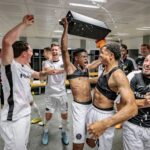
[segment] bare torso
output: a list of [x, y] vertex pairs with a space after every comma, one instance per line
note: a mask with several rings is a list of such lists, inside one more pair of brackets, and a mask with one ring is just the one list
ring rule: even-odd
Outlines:
[[98, 90], [96, 87], [94, 91], [93, 103], [96, 107], [106, 109], [104, 108], [109, 108], [113, 107], [113, 101], [109, 99], [105, 96], [99, 91]]
[[[104, 108], [109, 108], [113, 107], [114, 103], [114, 100], [108, 98], [104, 95], [103, 95], [96, 87], [94, 91], [93, 103], [96, 107], [106, 109]], [[114, 83], [113, 75], [114, 74], [112, 74], [109, 79], [108, 81], [108, 85], [109, 87], [112, 91], [117, 93], [118, 90], [115, 81]], [[119, 71], [114, 72], [116, 73]]]
[[91, 91], [90, 82], [88, 77], [76, 77], [78, 78], [71, 79], [69, 80], [71, 89], [73, 94], [74, 100], [78, 102], [87, 102], [91, 100], [92, 100]]

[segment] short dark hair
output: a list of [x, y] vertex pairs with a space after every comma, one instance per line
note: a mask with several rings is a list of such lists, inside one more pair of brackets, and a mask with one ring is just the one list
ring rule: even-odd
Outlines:
[[46, 47], [43, 49], [47, 52], [51, 51], [51, 48], [50, 47]]
[[28, 48], [28, 43], [23, 41], [18, 41], [14, 42], [12, 46], [13, 48], [14, 58], [20, 57], [19, 56], [23, 53], [21, 52], [27, 51], [29, 47]]
[[148, 48], [146, 49], [150, 49], [150, 45], [148, 44], [142, 44], [140, 45]]
[[128, 53], [127, 45], [123, 44], [121, 44], [121, 47], [127, 51], [127, 55]]
[[74, 56], [78, 56], [80, 53], [84, 52], [88, 53], [87, 52], [86, 50], [81, 48], [77, 48], [76, 50], [75, 48], [74, 55]]
[[113, 43], [109, 43], [103, 46], [104, 47], [105, 47], [113, 53], [116, 60], [119, 60], [121, 56], [120, 45], [118, 43], [112, 42]]
[[55, 42], [51, 44], [51, 48], [54, 46], [59, 46], [59, 44]]
[[127, 45], [123, 44], [121, 44], [121, 47], [127, 50]]

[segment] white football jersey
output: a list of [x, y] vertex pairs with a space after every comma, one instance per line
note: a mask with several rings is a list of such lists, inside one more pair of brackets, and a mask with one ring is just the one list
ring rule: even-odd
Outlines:
[[[65, 83], [66, 76], [65, 73], [59, 73], [61, 74], [49, 75], [48, 76], [48, 82], [45, 90], [46, 94], [49, 94], [51, 96], [61, 96], [66, 94], [66, 90]], [[48, 60], [44, 62], [44, 68], [49, 68], [60, 69], [64, 69], [64, 67], [62, 59], [57, 60], [59, 61], [52, 61]]]
[[3, 121], [7, 120], [11, 121], [20, 119], [20, 118], [30, 114], [31, 112], [30, 102], [31, 100], [31, 90], [30, 83], [31, 75], [33, 74], [34, 70], [32, 70], [29, 66], [25, 65], [22, 65], [14, 60], [13, 61], [10, 65], [4, 66], [2, 64], [1, 68], [1, 72], [2, 82], [4, 94], [4, 106], [2, 110], [1, 111], [1, 118]]

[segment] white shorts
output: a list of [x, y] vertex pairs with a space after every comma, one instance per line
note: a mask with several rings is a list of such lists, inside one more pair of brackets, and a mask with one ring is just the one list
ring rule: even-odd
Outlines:
[[72, 103], [72, 110], [73, 126], [73, 143], [83, 143], [85, 142], [86, 132], [85, 122], [86, 116], [88, 110], [91, 106], [91, 104], [81, 104], [74, 101]]
[[147, 128], [136, 125], [127, 121], [123, 124], [123, 144], [124, 150], [150, 150], [150, 128]]
[[4, 150], [27, 150], [28, 138], [29, 138], [30, 126], [30, 115], [29, 115], [27, 116], [26, 116], [16, 121], [0, 121], [0, 132], [1, 136], [5, 143]]
[[[114, 116], [114, 110], [109, 111], [103, 110], [101, 110], [97, 108], [92, 105], [87, 114], [86, 121], [86, 125], [88, 125], [97, 121], [99, 121], [112, 116], [113, 114]], [[98, 150], [110, 150], [112, 149], [112, 145], [114, 133], [114, 127], [111, 127], [106, 130], [105, 131], [99, 138], [97, 142]]]
[[46, 112], [49, 113], [54, 113], [55, 109], [56, 110], [62, 113], [67, 113], [68, 111], [68, 99], [67, 95], [57, 96], [48, 96], [47, 94], [45, 103], [46, 105]]

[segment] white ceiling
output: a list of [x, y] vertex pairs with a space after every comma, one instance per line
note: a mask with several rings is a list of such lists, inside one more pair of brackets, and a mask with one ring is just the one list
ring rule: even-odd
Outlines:
[[[99, 9], [86, 8], [80, 7], [69, 6], [69, 2], [76, 3], [80, 3], [84, 4], [93, 5], [93, 3], [89, 0], [0, 0], [0, 36], [3, 36], [8, 30], [14, 26], [19, 23], [22, 17], [23, 16], [28, 13], [35, 15], [35, 24], [23, 33], [23, 36], [32, 37], [46, 37], [50, 38], [51, 37], [55, 38], [60, 37], [62, 33], [55, 33], [54, 30], [62, 30], [62, 27], [59, 25], [58, 20], [65, 16], [69, 10], [71, 10], [79, 13], [105, 22], [112, 31], [108, 36], [109, 37], [124, 39], [132, 37], [147, 35], [150, 35], [150, 30], [142, 31], [136, 30], [136, 28], [140, 28], [146, 26], [150, 27], [150, 0], [107, 0], [107, 3], [96, 3], [101, 6]], [[71, 38], [82, 38], [75, 36], [68, 36]], [[119, 36], [115, 35], [119, 33]], [[122, 36], [123, 33], [126, 36]]]

